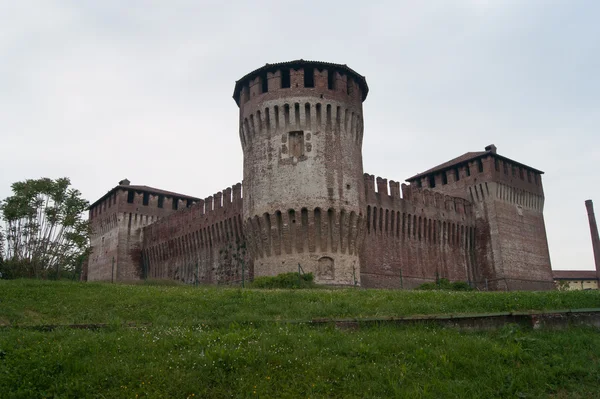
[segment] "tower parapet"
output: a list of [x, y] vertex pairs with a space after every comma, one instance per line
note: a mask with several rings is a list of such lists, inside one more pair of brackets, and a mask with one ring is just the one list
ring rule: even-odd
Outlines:
[[277, 274], [298, 269], [298, 264], [307, 272], [313, 272], [317, 282], [337, 285], [360, 284], [360, 267], [358, 251], [363, 231], [365, 202], [362, 169], [362, 148], [363, 128], [362, 103], [369, 91], [365, 78], [346, 66], [321, 62], [299, 60], [290, 62], [265, 65], [237, 81], [233, 96], [240, 109], [240, 139], [244, 154], [244, 218], [250, 248], [255, 257], [254, 270], [256, 276]]

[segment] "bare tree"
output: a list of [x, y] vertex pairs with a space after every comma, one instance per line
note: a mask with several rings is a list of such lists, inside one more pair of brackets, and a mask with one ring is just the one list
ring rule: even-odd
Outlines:
[[83, 219], [83, 214], [88, 205], [87, 201], [81, 198], [81, 193], [77, 190], [69, 187], [71, 181], [67, 178], [56, 179], [43, 178], [13, 183], [11, 187], [14, 194], [0, 203], [0, 214], [6, 225], [6, 240], [5, 259], [28, 268], [32, 276], [39, 276], [41, 272], [56, 271], [57, 276], [61, 269], [73, 270], [89, 247], [89, 222]]

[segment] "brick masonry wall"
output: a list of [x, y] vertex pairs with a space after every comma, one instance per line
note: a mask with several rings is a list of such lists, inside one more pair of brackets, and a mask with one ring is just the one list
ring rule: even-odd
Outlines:
[[[290, 69], [290, 87], [282, 87], [283, 69], [266, 73], [268, 91], [263, 91], [264, 85], [260, 76], [249, 80], [240, 92], [240, 138], [244, 154], [244, 219], [256, 275], [271, 275], [298, 270], [299, 264], [305, 272], [314, 272], [316, 282], [333, 285], [349, 285], [360, 284], [360, 262], [358, 247], [362, 241], [364, 218], [364, 194], [362, 172], [362, 145], [363, 133], [362, 110], [362, 92], [354, 77], [335, 70], [308, 65], [298, 69]], [[304, 73], [313, 73], [314, 87], [306, 87]], [[335, 84], [330, 89], [329, 82], [332, 78]]]
[[[488, 288], [501, 290], [532, 289], [553, 289], [551, 267], [543, 214], [544, 197], [541, 174], [511, 162], [498, 158], [491, 152], [480, 161], [473, 161], [445, 171], [434, 173], [435, 187], [431, 187], [430, 177], [426, 176], [421, 179], [421, 185], [437, 192], [465, 198], [472, 202], [476, 223], [476, 256], [474, 272], [475, 279], [481, 287], [481, 281], [488, 280]], [[442, 176], [446, 173], [446, 185]]]
[[158, 195], [148, 194], [148, 205], [144, 205], [143, 192], [134, 189], [133, 202], [128, 203], [128, 193], [130, 189], [125, 186], [118, 186], [110, 196], [90, 209], [90, 219], [93, 232], [91, 239], [92, 252], [88, 260], [87, 277], [88, 281], [103, 280], [138, 280], [141, 276], [141, 260], [142, 228], [174, 212], [173, 201], [178, 201], [178, 208], [185, 208], [187, 202], [180, 199], [165, 196], [162, 207], [158, 207]]
[[494, 265], [495, 278], [502, 278], [506, 287], [498, 286], [497, 289], [553, 289], [551, 267], [543, 212], [543, 200], [507, 185], [498, 183], [489, 183], [490, 196], [480, 201], [485, 210], [486, 218], [495, 223], [490, 223], [494, 228], [490, 230], [491, 241], [495, 244], [500, 253]]
[[365, 184], [367, 203], [367, 232], [361, 256], [361, 279], [364, 287], [381, 288], [412, 288], [422, 283], [435, 281], [435, 277], [446, 278], [452, 281], [471, 281], [473, 277], [473, 267], [475, 228], [475, 220], [470, 203], [463, 199], [444, 195], [425, 189], [418, 189], [402, 184], [402, 197], [399, 183], [392, 181], [388, 183], [387, 179], [377, 178], [377, 191], [375, 191], [375, 178], [371, 175], [365, 174]]
[[474, 282], [477, 286], [492, 289], [553, 289], [552, 274], [543, 215], [544, 197], [540, 171], [497, 155], [495, 146], [486, 147], [486, 152], [472, 153], [479, 157], [411, 180], [410, 186], [363, 174], [362, 147], [364, 129], [362, 104], [368, 90], [365, 79], [343, 65], [298, 60], [290, 63], [268, 65], [251, 73], [236, 83], [234, 98], [239, 107], [239, 134], [244, 156], [244, 196], [240, 183], [204, 200], [149, 195], [137, 189], [131, 202], [127, 186], [117, 186], [89, 211], [94, 231], [87, 275], [89, 280], [131, 280], [146, 276], [215, 284], [240, 281], [243, 266], [249, 278], [298, 270], [298, 264], [321, 284], [409, 288], [437, 277]]
[[241, 194], [241, 184], [237, 184], [232, 187], [205, 199], [186, 209], [179, 211], [144, 228], [143, 235], [142, 270], [150, 278], [174, 279], [193, 284], [197, 280], [204, 284], [221, 284], [241, 281], [243, 271], [247, 280], [253, 278], [253, 264], [246, 247], [246, 238], [242, 223], [242, 212], [243, 200]]
[[118, 211], [117, 205], [113, 203], [111, 198], [110, 207], [105, 208], [103, 213], [90, 219], [92, 228], [91, 243], [92, 251], [88, 261], [88, 267], [87, 278], [89, 281], [102, 280], [110, 280], [114, 278], [113, 259], [118, 259], [118, 241], [119, 225], [122, 219], [122, 215]]

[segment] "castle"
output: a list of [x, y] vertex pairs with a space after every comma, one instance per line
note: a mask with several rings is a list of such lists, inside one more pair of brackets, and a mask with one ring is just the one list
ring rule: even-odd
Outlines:
[[408, 288], [440, 278], [466, 281], [482, 290], [550, 289], [554, 287], [543, 215], [544, 199], [541, 177], [543, 172], [498, 154], [495, 145], [488, 145], [484, 151], [470, 152], [407, 179], [405, 184], [363, 173], [362, 146], [364, 131], [362, 105], [369, 91], [365, 78], [345, 65], [298, 60], [263, 66], [241, 78], [235, 85], [233, 97], [239, 107], [239, 135], [244, 157], [243, 182], [203, 199], [138, 185], [123, 180], [88, 208], [93, 230], [92, 251], [84, 277], [90, 280], [132, 280], [144, 278], [178, 279], [189, 283], [222, 284], [293, 271], [313, 272], [316, 283], [341, 286]]

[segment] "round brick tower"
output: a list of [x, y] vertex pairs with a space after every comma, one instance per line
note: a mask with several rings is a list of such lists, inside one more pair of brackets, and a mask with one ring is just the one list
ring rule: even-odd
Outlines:
[[364, 233], [365, 194], [363, 176], [362, 153], [363, 126], [362, 103], [369, 92], [365, 78], [346, 66], [322, 62], [299, 60], [275, 64], [268, 64], [248, 74], [235, 83], [234, 98], [240, 109], [240, 138], [244, 154], [243, 215], [249, 248], [254, 258], [254, 276], [267, 276], [297, 271], [299, 264], [305, 273], [312, 272], [317, 283], [336, 285], [360, 285], [359, 249]]

